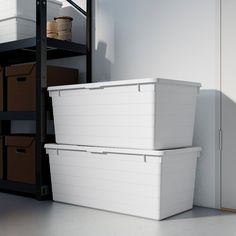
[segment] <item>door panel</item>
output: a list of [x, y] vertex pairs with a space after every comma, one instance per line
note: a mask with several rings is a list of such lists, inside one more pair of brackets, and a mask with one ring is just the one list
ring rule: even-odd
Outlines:
[[222, 0], [222, 27], [221, 31], [222, 41], [222, 77], [221, 81], [222, 91], [222, 132], [223, 136], [222, 141], [222, 167], [221, 198], [221, 208], [236, 209], [236, 13], [236, 0]]

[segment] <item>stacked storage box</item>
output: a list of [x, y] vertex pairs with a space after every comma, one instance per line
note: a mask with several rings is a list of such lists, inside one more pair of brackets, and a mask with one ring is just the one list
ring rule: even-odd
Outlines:
[[6, 175], [7, 180], [15, 182], [20, 182], [24, 183], [35, 184], [35, 141], [34, 137], [26, 136], [5, 136], [7, 137], [0, 136], [0, 179], [3, 179], [4, 173], [4, 165], [3, 150], [6, 146], [7, 154], [7, 170]]
[[[36, 33], [36, 0], [0, 0], [1, 9], [0, 10], [0, 43], [23, 39], [33, 37], [35, 37]], [[62, 7], [62, 2], [55, 0], [47, 0], [47, 16], [48, 20], [54, 19], [54, 17], [58, 16], [60, 8]]]
[[32, 184], [35, 184], [35, 175], [36, 177], [35, 170], [35, 138], [31, 136], [8, 136], [6, 137], [5, 138], [5, 144], [7, 148], [7, 155], [8, 153], [7, 162], [7, 179], [14, 182], [20, 182]]
[[[8, 87], [7, 95], [8, 99], [7, 100], [7, 111], [35, 111], [36, 107], [36, 98], [35, 94], [36, 88], [36, 64], [23, 64], [21, 65], [15, 65], [7, 67], [6, 75], [7, 77], [7, 89]], [[78, 84], [78, 70], [69, 68], [53, 66], [47, 66], [47, 79], [46, 86], [52, 86], [70, 84]]]
[[4, 178], [3, 177], [3, 140], [1, 136], [0, 137], [0, 179]]
[[[3, 70], [0, 66], [0, 112], [3, 111]], [[3, 177], [3, 139], [1, 135], [0, 137], [0, 179], [4, 178]]]
[[3, 111], [3, 70], [0, 66], [0, 111]]
[[[25, 131], [28, 127], [24, 128], [20, 127], [20, 131], [15, 132], [11, 130], [11, 135], [3, 137], [0, 137], [0, 179], [4, 178], [10, 181], [31, 184], [35, 184], [36, 182], [35, 175], [36, 177], [35, 166], [35, 135], [30, 135]], [[6, 67], [4, 75], [6, 77], [7, 89], [3, 91], [3, 72], [0, 68], [0, 111], [19, 112], [32, 112], [36, 111], [36, 64], [20, 64]], [[76, 69], [47, 65], [47, 77], [46, 86], [52, 86], [70, 84], [77, 84], [79, 81], [79, 71]], [[47, 112], [52, 110], [50, 101], [48, 96], [48, 100], [46, 97], [46, 110]], [[3, 107], [3, 97], [8, 100], [4, 102], [4, 110]], [[13, 123], [19, 121], [11, 121]]]
[[192, 208], [196, 166], [196, 162], [201, 149], [192, 147], [195, 110], [200, 84], [188, 82], [160, 79], [143, 79], [64, 86], [50, 87], [49, 92], [53, 102], [54, 119], [57, 144], [47, 144], [46, 148], [50, 158], [51, 174], [54, 200], [74, 204], [128, 214], [155, 219], [159, 220]]

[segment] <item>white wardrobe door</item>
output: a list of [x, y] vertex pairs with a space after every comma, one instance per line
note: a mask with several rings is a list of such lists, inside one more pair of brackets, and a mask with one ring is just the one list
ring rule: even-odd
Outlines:
[[222, 208], [236, 209], [236, 0], [222, 0], [222, 59], [222, 127], [223, 136], [222, 141], [222, 187], [221, 204]]

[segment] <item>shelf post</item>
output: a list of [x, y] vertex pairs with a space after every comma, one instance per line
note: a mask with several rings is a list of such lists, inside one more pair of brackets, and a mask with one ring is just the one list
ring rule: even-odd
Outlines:
[[[9, 120], [1, 120], [1, 129], [2, 141], [1, 139], [3, 145], [2, 149], [3, 165], [3, 180], [6, 180], [7, 178], [7, 171], [8, 167], [7, 162], [7, 148], [3, 141], [5, 141], [3, 136], [6, 136], [10, 134], [11, 130], [11, 121]], [[3, 95], [2, 93], [3, 99], [3, 112], [6, 112], [7, 110], [7, 102], [8, 104], [7, 98], [8, 100], [7, 93], [8, 87], [6, 71], [6, 67], [5, 64], [2, 68], [2, 74], [3, 78], [2, 84], [3, 82]]]
[[42, 196], [42, 187], [44, 183], [45, 179], [43, 175], [44, 173], [42, 169], [44, 165], [43, 165], [46, 154], [44, 149], [44, 145], [46, 138], [46, 123], [45, 100], [46, 87], [47, 73], [47, 40], [46, 35], [47, 13], [47, 0], [36, 0], [36, 60], [36, 118], [36, 175], [37, 197], [40, 200]]
[[87, 49], [86, 64], [87, 70], [86, 68], [87, 77], [86, 81], [87, 83], [91, 83], [92, 81], [92, 9], [93, 11], [92, 4], [92, 0], [87, 0], [87, 12], [86, 29], [86, 41]]

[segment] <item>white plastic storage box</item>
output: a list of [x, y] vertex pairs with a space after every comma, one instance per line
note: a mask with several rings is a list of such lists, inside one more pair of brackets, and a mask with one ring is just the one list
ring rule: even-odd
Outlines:
[[53, 102], [53, 106], [56, 141], [59, 144], [98, 146], [143, 149], [165, 149], [192, 146], [196, 101], [200, 86], [201, 84], [197, 83], [160, 79], [143, 79], [139, 80], [129, 80], [75, 85], [52, 87], [48, 89]]
[[192, 208], [195, 178], [196, 162], [199, 156], [201, 148], [190, 148], [162, 151], [155, 151], [128, 149], [102, 148], [79, 146], [49, 144], [45, 146], [49, 155], [51, 174], [53, 198], [56, 201], [83, 206], [110, 211], [143, 217], [160, 220]]
[[[36, 20], [36, 0], [0, 0], [0, 20], [5, 20], [9, 18], [16, 17], [23, 17], [27, 19]], [[54, 18], [55, 17], [59, 15], [60, 10], [62, 6], [62, 2], [55, 0], [47, 0], [47, 16], [48, 20], [53, 20]]]
[[0, 20], [0, 43], [1, 43], [18, 40], [27, 38], [34, 37], [36, 34], [35, 21], [28, 19], [20, 17], [14, 17], [6, 20]]
[[[18, 40], [37, 36], [36, 35], [36, 0], [0, 0], [0, 6], [1, 4], [0, 13], [0, 43]], [[62, 3], [58, 1], [54, 0], [48, 0], [47, 11], [48, 20], [52, 20], [56, 16], [58, 16]]]

